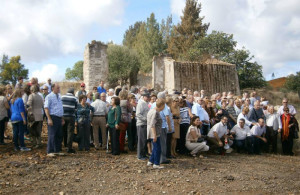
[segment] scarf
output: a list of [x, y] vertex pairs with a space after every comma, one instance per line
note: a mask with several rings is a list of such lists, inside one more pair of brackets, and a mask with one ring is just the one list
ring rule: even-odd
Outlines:
[[281, 117], [282, 123], [282, 131], [283, 129], [282, 136], [282, 141], [287, 140], [289, 135], [289, 125], [290, 119], [291, 119], [289, 114], [287, 115], [283, 114]]

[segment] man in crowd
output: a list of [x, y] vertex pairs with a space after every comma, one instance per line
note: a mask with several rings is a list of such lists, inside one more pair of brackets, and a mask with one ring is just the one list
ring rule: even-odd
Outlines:
[[64, 155], [64, 154], [60, 152], [62, 151], [61, 147], [62, 141], [62, 125], [64, 124], [63, 113], [64, 113], [61, 98], [59, 94], [60, 92], [60, 86], [57, 84], [53, 84], [52, 87], [52, 91], [46, 98], [44, 106], [46, 115], [48, 120], [48, 137], [47, 152], [48, 156], [52, 157], [56, 155], [56, 154], [60, 155]]
[[234, 137], [234, 145], [236, 148], [238, 153], [240, 153], [241, 150], [246, 150], [246, 140], [247, 136], [251, 136], [250, 129], [246, 124], [245, 126], [245, 119], [241, 118], [236, 125], [232, 128], [230, 132]]
[[104, 93], [106, 94], [107, 93], [105, 88], [104, 87], [104, 82], [105, 81], [101, 80], [99, 85], [97, 89], [97, 90], [99, 94]]
[[48, 91], [48, 87], [44, 85], [42, 88], [42, 95], [44, 99], [45, 99], [48, 94], [49, 94]]
[[254, 106], [250, 111], [249, 119], [250, 121], [255, 123], [258, 122], [259, 119], [261, 118], [265, 119], [264, 113], [262, 108], [260, 107], [260, 103], [261, 102], [257, 101], [254, 104]]
[[277, 112], [279, 115], [280, 117], [283, 113], [284, 114], [283, 108], [286, 106], [289, 108], [289, 113], [294, 116], [295, 116], [297, 112], [296, 111], [296, 110], [293, 105], [288, 104], [288, 100], [287, 98], [283, 98], [282, 103], [282, 107], [281, 105]]
[[[207, 136], [208, 136], [207, 139], [208, 143], [210, 144], [212, 148], [217, 148], [217, 152], [222, 155], [223, 147], [224, 146], [227, 144], [230, 146], [234, 143], [229, 139], [228, 135], [227, 135], [229, 131], [227, 127], [228, 118], [225, 116], [224, 115], [221, 119], [221, 121], [212, 127], [209, 132]], [[229, 148], [226, 151], [226, 153], [231, 153], [233, 149]]]
[[136, 121], [137, 131], [138, 142], [137, 147], [137, 158], [140, 160], [146, 160], [147, 146], [147, 115], [149, 111], [148, 103], [149, 99], [149, 95], [148, 91], [143, 91], [141, 95], [142, 97], [138, 103], [137, 106], [136, 111], [136, 115], [137, 123]]
[[111, 103], [111, 99], [114, 95], [114, 89], [110, 88], [108, 91], [106, 101], [110, 104]]
[[77, 91], [76, 95], [75, 95], [78, 100], [80, 96], [81, 95], [87, 95], [87, 91], [85, 89], [86, 85], [85, 87], [85, 83], [81, 83], [80, 87], [81, 87], [79, 91]]
[[75, 151], [72, 147], [73, 139], [74, 135], [75, 123], [75, 113], [77, 109], [77, 99], [74, 95], [74, 88], [70, 88], [64, 96], [62, 96], [62, 102], [64, 114], [63, 115], [65, 123], [63, 126], [63, 132], [64, 146], [67, 147], [68, 147], [68, 153], [75, 153]]
[[15, 89], [23, 89], [23, 77], [21, 76], [19, 77], [18, 78], [18, 82], [15, 87]]
[[51, 87], [52, 83], [51, 82], [51, 78], [48, 78], [47, 81], [43, 86], [43, 87], [47, 86], [48, 90], [48, 93], [51, 93]]
[[206, 91], [202, 89], [200, 92], [200, 97], [203, 98], [206, 96], [205, 92]]
[[107, 143], [106, 126], [106, 118], [108, 111], [108, 106], [106, 102], [106, 95], [103, 91], [100, 95], [97, 91], [97, 93], [95, 93], [95, 100], [91, 105], [93, 108], [94, 106], [94, 114], [92, 122], [93, 127], [93, 131], [94, 143], [96, 150], [99, 150], [100, 147], [99, 142], [99, 128], [101, 129], [102, 145], [103, 150], [107, 149], [106, 148]]
[[258, 120], [258, 124], [254, 125], [251, 129], [250, 131], [251, 135], [251, 140], [249, 148], [249, 153], [252, 154], [260, 154], [261, 152], [261, 148], [264, 148], [267, 142], [267, 140], [265, 137], [266, 131], [266, 127], [264, 121], [265, 120], [261, 118]]

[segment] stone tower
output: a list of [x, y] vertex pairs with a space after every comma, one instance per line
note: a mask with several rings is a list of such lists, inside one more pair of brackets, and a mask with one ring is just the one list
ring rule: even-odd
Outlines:
[[106, 45], [101, 42], [93, 40], [90, 44], [89, 42], [85, 48], [84, 55], [83, 75], [84, 81], [86, 85], [86, 90], [88, 91], [92, 91], [93, 86], [98, 86], [101, 80], [107, 81], [108, 75], [108, 70], [107, 49], [107, 45]]

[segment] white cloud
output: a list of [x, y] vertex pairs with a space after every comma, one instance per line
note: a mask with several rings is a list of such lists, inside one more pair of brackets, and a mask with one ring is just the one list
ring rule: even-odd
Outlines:
[[47, 79], [50, 78], [53, 80], [51, 81], [62, 81], [64, 78], [64, 73], [60, 73], [58, 66], [54, 64], [46, 64], [45, 66], [44, 64], [40, 70], [36, 70], [32, 72], [32, 74], [30, 78], [33, 77], [37, 77], [40, 83], [41, 82], [46, 82]]
[[[238, 41], [240, 47], [245, 46], [255, 56], [255, 60], [263, 65], [263, 70], [265, 75], [268, 75], [274, 72], [274, 68], [280, 68], [283, 70], [290, 68], [289, 63], [295, 61], [300, 63], [300, 57], [299, 53], [300, 49], [300, 1], [296, 0], [288, 0], [284, 1], [278, 0], [247, 0], [243, 1], [237, 0], [201, 0], [202, 8], [201, 16], [205, 16], [205, 22], [210, 22], [210, 26], [209, 30], [216, 30], [234, 34], [234, 38]], [[171, 7], [172, 13], [176, 16], [180, 16], [181, 12], [177, 10], [182, 10], [185, 6], [181, 4], [186, 0], [171, 0]], [[291, 67], [296, 71], [299, 71], [299, 65]]]
[[107, 27], [121, 24], [125, 6], [124, 0], [50, 0], [10, 0], [1, 2], [0, 11], [0, 53], [5, 53], [11, 56], [20, 54], [25, 61], [40, 61], [48, 58], [72, 54], [82, 53], [86, 40], [84, 39], [96, 29], [98, 31]]

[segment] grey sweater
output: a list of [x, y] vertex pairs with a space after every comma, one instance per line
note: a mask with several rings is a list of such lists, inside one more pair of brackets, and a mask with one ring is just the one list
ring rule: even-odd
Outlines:
[[137, 105], [136, 112], [136, 118], [137, 120], [136, 125], [138, 126], [147, 125], [147, 115], [149, 111], [148, 103], [141, 99], [141, 101], [140, 99]]

